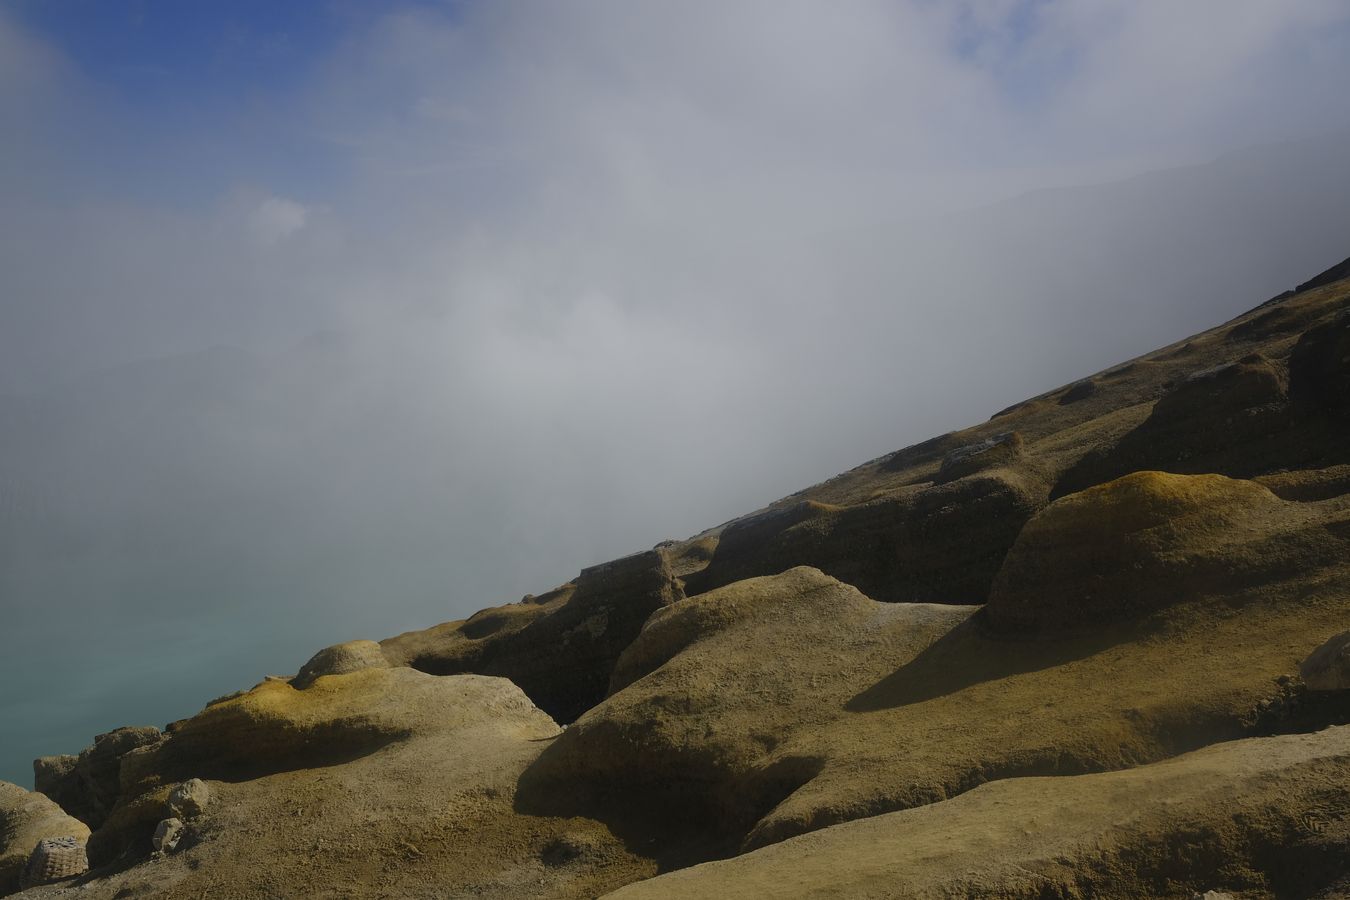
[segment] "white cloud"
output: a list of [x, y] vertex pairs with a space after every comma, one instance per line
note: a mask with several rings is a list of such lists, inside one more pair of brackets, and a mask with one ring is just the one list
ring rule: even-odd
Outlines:
[[269, 196], [256, 205], [248, 217], [247, 224], [250, 232], [255, 239], [266, 245], [274, 245], [290, 237], [306, 225], [308, 214], [306, 207], [296, 201], [284, 197]]

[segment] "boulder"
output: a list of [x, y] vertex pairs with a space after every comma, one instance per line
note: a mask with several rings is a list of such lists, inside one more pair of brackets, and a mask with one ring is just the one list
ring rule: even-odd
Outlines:
[[161, 853], [170, 853], [177, 849], [185, 834], [186, 826], [181, 819], [174, 817], [161, 820], [156, 827], [151, 840], [152, 846], [155, 851]]
[[156, 744], [162, 737], [160, 730], [152, 726], [123, 727], [95, 737], [94, 744], [76, 756], [43, 757], [34, 761], [35, 789], [53, 799], [67, 812], [95, 829], [103, 823], [119, 798], [121, 763], [123, 758], [135, 749]]
[[363, 669], [388, 667], [390, 664], [379, 643], [368, 640], [355, 640], [332, 646], [319, 651], [305, 664], [291, 682], [294, 687], [302, 689], [311, 685], [319, 677], [328, 675], [345, 674]]
[[381, 644], [391, 659], [429, 673], [443, 675], [470, 672], [509, 678], [557, 722], [570, 722], [604, 698], [616, 660], [638, 633], [650, 614], [685, 596], [664, 552], [651, 550], [583, 570], [575, 581], [539, 598], [531, 597], [515, 605], [485, 610], [466, 620], [388, 639]]
[[84, 856], [84, 843], [90, 832], [86, 825], [69, 815], [47, 796], [6, 782], [0, 782], [0, 896], [19, 889], [32, 859], [38, 859], [31, 872], [38, 878], [49, 869], [47, 859], [52, 859], [51, 871], [59, 869], [57, 857], [70, 861], [71, 853], [58, 852], [57, 844], [35, 855], [35, 850], [41, 842], [52, 840], [74, 842], [79, 848], [79, 855]]
[[1339, 691], [1350, 690], [1350, 631], [1345, 631], [1333, 636], [1317, 648], [1300, 664], [1299, 671], [1304, 682], [1311, 691]]
[[201, 778], [193, 778], [180, 784], [169, 793], [166, 803], [168, 810], [175, 816], [184, 819], [192, 819], [203, 813], [211, 799], [210, 787]]
[[1058, 499], [1032, 518], [1021, 532], [996, 579], [985, 611], [988, 623], [997, 631], [1055, 635], [1090, 629], [1112, 621], [1134, 618], [1182, 601], [1240, 591], [1306, 571], [1340, 564], [1347, 543], [1323, 526], [1345, 519], [1345, 510], [1322, 510], [1311, 505], [1283, 501], [1257, 483], [1214, 475], [1179, 475], [1144, 471]]

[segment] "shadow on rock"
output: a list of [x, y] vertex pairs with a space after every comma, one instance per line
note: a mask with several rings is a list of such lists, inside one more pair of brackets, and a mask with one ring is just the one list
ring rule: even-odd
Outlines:
[[1090, 656], [1135, 635], [1118, 630], [1060, 640], [1010, 640], [990, 633], [985, 614], [981, 611], [942, 636], [912, 660], [851, 699], [844, 707], [851, 712], [870, 712], [920, 703], [958, 692], [980, 683], [1055, 667]]

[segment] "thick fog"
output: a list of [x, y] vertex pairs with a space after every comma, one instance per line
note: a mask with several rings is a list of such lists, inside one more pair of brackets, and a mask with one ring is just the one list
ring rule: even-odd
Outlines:
[[[32, 756], [77, 750], [117, 724], [164, 723], [271, 672], [291, 672], [324, 644], [422, 627], [557, 585], [584, 566], [699, 531], [902, 445], [981, 420], [1002, 407], [1226, 320], [1350, 254], [1350, 10], [1341, 2], [753, 2], [413, 5], [376, 14], [315, 7], [339, 37], [303, 61], [283, 86], [133, 91], [100, 77], [17, 11], [0, 8], [0, 674], [0, 778], [30, 784]], [[248, 64], [295, 43], [243, 31], [229, 45]]]

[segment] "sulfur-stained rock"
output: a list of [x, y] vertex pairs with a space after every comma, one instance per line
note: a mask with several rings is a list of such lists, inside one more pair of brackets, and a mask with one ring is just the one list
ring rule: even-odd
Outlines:
[[168, 809], [182, 818], [199, 815], [209, 795], [201, 779], [240, 780], [300, 769], [338, 765], [416, 736], [476, 727], [518, 728], [526, 724], [540, 734], [553, 734], [557, 727], [514, 686], [504, 679], [469, 676], [439, 678], [408, 668], [369, 668], [319, 679], [301, 691], [284, 681], [267, 680], [240, 696], [213, 704], [183, 722], [160, 743], [124, 757], [123, 798], [106, 823], [90, 838], [90, 858], [98, 865], [125, 852], [148, 853], [153, 831]]
[[302, 689], [308, 687], [318, 678], [326, 675], [345, 674], [362, 669], [388, 667], [390, 664], [378, 643], [370, 640], [355, 640], [332, 646], [319, 651], [302, 667], [291, 683], [294, 687]]
[[[48, 797], [6, 782], [0, 782], [0, 896], [17, 890], [38, 844], [51, 839], [69, 840], [78, 845], [80, 857], [84, 852], [84, 842], [90, 834], [87, 826], [67, 814]], [[53, 844], [50, 852], [43, 851], [34, 872], [47, 871], [49, 858], [53, 871], [70, 864], [74, 854], [58, 850]]]
[[[394, 897], [597, 897], [622, 883], [654, 874], [656, 864], [632, 852], [601, 823], [577, 818], [525, 817], [515, 812], [515, 791], [522, 772], [560, 729], [507, 679], [472, 675], [436, 676], [399, 666], [321, 677], [303, 691], [273, 679], [187, 719], [159, 745], [130, 754], [125, 796], [90, 845], [91, 860], [120, 864], [81, 890], [91, 900], [121, 897], [339, 897], [379, 892]], [[211, 801], [195, 819], [186, 822], [176, 852], [167, 852], [175, 825], [167, 823], [166, 800], [190, 770], [210, 779]]]
[[1303, 571], [1339, 564], [1346, 542], [1324, 528], [1328, 521], [1343, 521], [1345, 510], [1324, 511], [1310, 505], [1283, 501], [1257, 483], [1214, 475], [1175, 475], [1157, 472], [1139, 472], [1057, 500], [1030, 520], [1019, 536], [996, 579], [986, 611], [988, 622], [998, 631], [1054, 635], [1095, 627], [1110, 621], [1136, 617], [1185, 599], [1231, 592]]
[[1337, 691], [1350, 690], [1350, 631], [1345, 631], [1330, 638], [1310, 654], [1300, 665], [1300, 675], [1309, 689], [1317, 691]]

